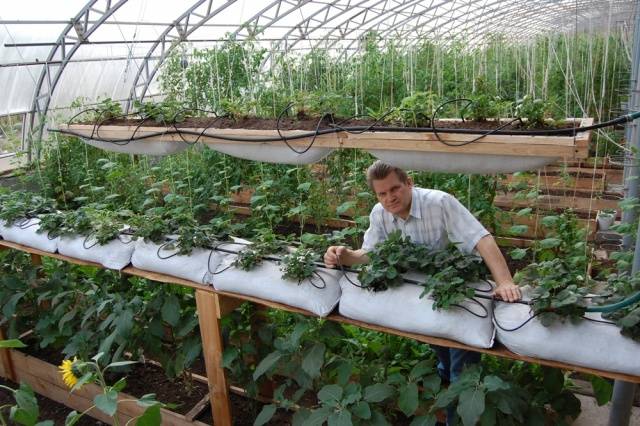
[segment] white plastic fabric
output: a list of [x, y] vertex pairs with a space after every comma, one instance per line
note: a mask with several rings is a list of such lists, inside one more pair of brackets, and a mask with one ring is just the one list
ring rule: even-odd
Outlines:
[[[224, 143], [217, 143], [206, 140], [206, 145], [213, 150], [239, 158], [270, 163], [277, 163], [297, 165], [308, 164], [320, 161], [332, 152], [333, 148], [312, 148], [303, 154], [298, 154], [292, 150], [283, 143], [281, 146], [267, 143], [252, 142]], [[302, 151], [303, 148], [296, 147], [296, 151]]]
[[[477, 299], [486, 309], [488, 313], [487, 318], [479, 318], [463, 309], [454, 307], [449, 310], [433, 310], [433, 303], [428, 294], [420, 298], [424, 288], [420, 286], [408, 283], [385, 291], [375, 292], [359, 288], [351, 284], [344, 275], [340, 280], [342, 294], [339, 305], [339, 313], [345, 317], [398, 330], [434, 337], [450, 339], [472, 346], [483, 348], [493, 347], [495, 331], [491, 318], [491, 304], [489, 300]], [[485, 316], [484, 310], [474, 302], [465, 301], [462, 305], [473, 312]], [[356, 273], [347, 273], [350, 280], [359, 285]]]
[[135, 248], [131, 260], [132, 265], [139, 269], [165, 274], [192, 281], [201, 284], [211, 284], [211, 275], [209, 272], [209, 268], [213, 271], [217, 267], [218, 257], [214, 256], [210, 256], [211, 250], [195, 248], [190, 255], [177, 255], [178, 249], [165, 247], [160, 249], [161, 245], [139, 239], [135, 244]]
[[[635, 375], [640, 375], [640, 343], [621, 335], [618, 327], [612, 324], [607, 324], [586, 320], [582, 320], [575, 324], [569, 321], [555, 322], [546, 328], [538, 319], [534, 318], [517, 331], [505, 331], [496, 326], [497, 338], [505, 347], [517, 354], [613, 372]], [[529, 306], [521, 304], [497, 303], [495, 310], [495, 321], [505, 329], [514, 329], [532, 316]], [[587, 317], [594, 320], [603, 321], [599, 313], [586, 313]]]
[[124, 235], [119, 239], [112, 240], [103, 245], [98, 244], [95, 239], [90, 237], [87, 239], [83, 236], [61, 236], [58, 243], [58, 252], [63, 255], [101, 264], [105, 267], [110, 269], [121, 270], [129, 264], [135, 248], [135, 243], [129, 235]]
[[296, 281], [282, 278], [283, 273], [277, 263], [270, 261], [264, 261], [249, 272], [232, 266], [225, 270], [235, 259], [237, 255], [226, 255], [219, 266], [219, 272], [213, 278], [214, 289], [256, 297], [303, 309], [311, 312], [320, 317], [325, 317], [333, 310], [338, 303], [341, 293], [338, 281], [340, 275], [338, 271], [320, 268], [316, 271], [324, 281], [324, 285], [318, 277], [314, 277], [313, 281], [319, 288], [304, 280], [300, 284]]
[[51, 253], [56, 253], [59, 238], [50, 239], [47, 232], [38, 233], [40, 219], [34, 218], [24, 222], [20, 221], [13, 225], [9, 226], [4, 226], [2, 230], [2, 236], [5, 240], [44, 251]]
[[138, 140], [134, 140], [128, 143], [118, 142], [117, 143], [97, 140], [92, 139], [82, 138], [85, 143], [103, 150], [112, 152], [133, 154], [140, 155], [146, 155], [163, 156], [182, 152], [190, 146], [189, 144], [182, 142], [153, 141], [144, 139]]
[[493, 155], [453, 153], [406, 151], [374, 150], [368, 150], [371, 154], [385, 162], [394, 166], [409, 170], [418, 170], [448, 173], [473, 173], [484, 174], [507, 173], [537, 169], [560, 160], [558, 157], [527, 157], [508, 155]]

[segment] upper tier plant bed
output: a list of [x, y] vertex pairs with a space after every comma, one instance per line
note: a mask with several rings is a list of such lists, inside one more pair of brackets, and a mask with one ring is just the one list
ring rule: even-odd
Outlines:
[[[476, 122], [443, 119], [436, 122], [436, 129], [420, 128], [385, 127], [372, 121], [353, 120], [336, 125], [316, 119], [297, 120], [287, 119], [279, 120], [250, 118], [235, 120], [228, 118], [190, 118], [184, 122], [162, 127], [153, 121], [129, 120], [109, 121], [99, 125], [91, 124], [60, 125], [59, 131], [85, 138], [89, 144], [111, 151], [139, 154], [164, 155], [179, 152], [194, 143], [201, 142], [218, 151], [245, 159], [277, 163], [306, 164], [319, 161], [336, 148], [361, 148], [392, 164], [409, 169], [443, 172], [496, 173], [535, 169], [556, 161], [587, 158], [591, 131], [581, 132], [575, 136], [508, 134], [484, 134], [506, 124], [494, 121]], [[578, 120], [569, 119], [560, 128], [584, 127], [593, 124], [592, 118]], [[521, 132], [527, 130], [506, 126], [500, 132]], [[452, 128], [459, 132], [463, 129], [472, 129], [480, 133], [452, 133]]]

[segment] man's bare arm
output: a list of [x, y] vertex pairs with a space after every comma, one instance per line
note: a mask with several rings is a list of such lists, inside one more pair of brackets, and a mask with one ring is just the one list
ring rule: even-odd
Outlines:
[[367, 263], [369, 259], [366, 251], [361, 249], [355, 250], [350, 249], [344, 246], [330, 246], [327, 250], [324, 256], [324, 262], [327, 267], [334, 268], [341, 265], [344, 266], [351, 266], [357, 264]]
[[518, 301], [521, 297], [521, 293], [519, 288], [514, 282], [505, 260], [492, 235], [487, 235], [480, 239], [475, 247], [489, 269], [497, 286], [494, 294], [498, 296], [503, 300], [511, 302]]

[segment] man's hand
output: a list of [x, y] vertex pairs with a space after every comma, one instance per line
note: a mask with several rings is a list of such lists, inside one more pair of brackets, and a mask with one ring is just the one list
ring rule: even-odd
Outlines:
[[494, 296], [496, 296], [504, 301], [510, 302], [514, 302], [520, 300], [522, 296], [519, 288], [515, 283], [509, 282], [511, 283], [504, 283], [497, 286], [494, 292]]
[[329, 246], [324, 256], [324, 262], [326, 267], [330, 268], [334, 268], [344, 264], [343, 260], [343, 256], [347, 254], [349, 250], [346, 246]]

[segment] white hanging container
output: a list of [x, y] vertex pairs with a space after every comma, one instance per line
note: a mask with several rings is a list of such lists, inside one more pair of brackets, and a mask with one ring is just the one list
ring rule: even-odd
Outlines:
[[[483, 348], [493, 347], [495, 331], [491, 318], [491, 302], [485, 299], [477, 299], [480, 305], [470, 300], [460, 304], [468, 310], [456, 307], [446, 310], [433, 310], [433, 301], [428, 294], [421, 298], [424, 288], [418, 285], [407, 283], [385, 291], [375, 292], [360, 288], [357, 274], [348, 272], [340, 280], [342, 294], [339, 305], [339, 313], [348, 318], [407, 332], [448, 339], [472, 346]], [[487, 283], [477, 283], [478, 288], [486, 287]], [[412, 274], [411, 278], [418, 277], [418, 274]]]
[[120, 270], [127, 266], [131, 261], [135, 246], [135, 241], [130, 235], [122, 235], [118, 238], [101, 245], [93, 237], [77, 236], [78, 235], [68, 236], [64, 235], [59, 238], [58, 247], [58, 252], [63, 255], [80, 259], [100, 264], [106, 268]]
[[48, 233], [44, 232], [39, 232], [39, 227], [40, 219], [35, 218], [31, 219], [25, 219], [17, 221], [14, 224], [7, 226], [6, 222], [0, 231], [3, 239], [12, 242], [40, 250], [50, 253], [56, 253], [59, 239], [59, 237], [50, 238]]

